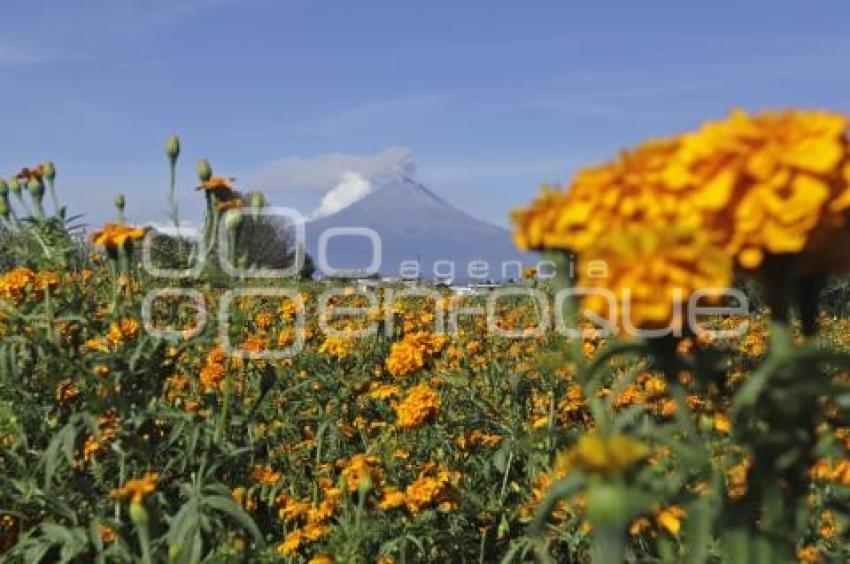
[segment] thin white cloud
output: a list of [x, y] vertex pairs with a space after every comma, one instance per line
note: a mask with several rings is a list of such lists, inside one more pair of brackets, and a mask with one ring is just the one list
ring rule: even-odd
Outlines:
[[553, 179], [566, 177], [570, 171], [582, 162], [592, 161], [592, 159], [581, 161], [574, 155], [569, 157], [563, 156], [519, 157], [505, 156], [501, 158], [497, 157], [442, 160], [432, 166], [423, 167], [422, 176], [426, 181], [439, 185], [447, 184], [452, 185], [465, 182], [471, 182], [478, 183], [484, 181], [503, 178], [521, 178], [531, 176]]
[[335, 113], [331, 113], [317, 120], [304, 124], [298, 129], [302, 129], [306, 132], [330, 135], [362, 127], [373, 128], [377, 126], [389, 124], [408, 124], [426, 117], [446, 102], [444, 96], [434, 93], [422, 93], [410, 95], [371, 101], [345, 108]]
[[18, 9], [22, 21], [38, 20], [40, 33], [33, 34], [28, 26], [6, 29], [6, 37], [0, 45], [0, 67], [83, 59], [100, 56], [104, 48], [125, 40], [129, 37], [143, 35], [157, 29], [171, 25], [233, 0], [140, 0], [128, 1], [106, 0], [91, 0], [82, 5], [78, 3], [57, 3], [47, 6], [22, 4]]
[[38, 63], [44, 61], [45, 57], [44, 53], [37, 50], [17, 45], [11, 45], [0, 42], [0, 67], [7, 67], [27, 65]]
[[245, 176], [246, 185], [256, 186], [270, 194], [276, 191], [303, 190], [318, 192], [328, 192], [339, 184], [346, 173], [355, 173], [376, 186], [401, 177], [413, 175], [415, 168], [413, 153], [407, 148], [393, 146], [378, 152], [369, 154], [331, 153], [310, 157], [287, 157], [272, 162]]

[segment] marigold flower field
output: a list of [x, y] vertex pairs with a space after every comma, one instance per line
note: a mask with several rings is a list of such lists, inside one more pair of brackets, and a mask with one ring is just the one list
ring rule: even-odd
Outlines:
[[[365, 290], [350, 282], [316, 282], [302, 278], [245, 279], [223, 276], [212, 258], [202, 274], [178, 282], [209, 309], [208, 323], [195, 331], [198, 311], [184, 295], [164, 295], [144, 306], [149, 290], [169, 285], [144, 268], [139, 251], [150, 230], [124, 221], [125, 198], [116, 198], [117, 219], [85, 235], [63, 207], [53, 163], [30, 167], [0, 183], [0, 213], [10, 250], [0, 282], [0, 557], [11, 562], [587, 562], [838, 562], [850, 559], [850, 417], [850, 320], [824, 313], [819, 297], [825, 283], [850, 265], [850, 144], [847, 117], [827, 112], [787, 111], [750, 115], [740, 112], [675, 137], [651, 141], [577, 173], [565, 188], [549, 188], [513, 216], [516, 242], [559, 262], [571, 255], [605, 262], [608, 275], [545, 280], [531, 272], [515, 286], [551, 297], [569, 285], [609, 290], [618, 304], [631, 304], [629, 324], [596, 293], [567, 304], [566, 313], [586, 334], [570, 338], [553, 326], [539, 333], [539, 303], [518, 295], [498, 302], [497, 325], [522, 335], [511, 337], [491, 330], [484, 315], [460, 314], [455, 332], [437, 325], [460, 307], [486, 309], [486, 296], [392, 297], [393, 283]], [[207, 201], [201, 254], [225, 243], [237, 250], [240, 231], [251, 218], [231, 212], [265, 205], [263, 195], [244, 193], [201, 161], [197, 193]], [[707, 289], [700, 304], [723, 305], [720, 289], [742, 285], [759, 295], [747, 315], [712, 315], [699, 329], [687, 324], [676, 301]], [[285, 289], [285, 298], [245, 294], [229, 303], [227, 340], [243, 354], [230, 354], [216, 323], [222, 296], [233, 289]], [[181, 145], [172, 137], [166, 148], [173, 197]], [[286, 358], [262, 358], [264, 353], [303, 341], [303, 350]], [[632, 336], [628, 326], [671, 333]], [[720, 333], [745, 323], [747, 329], [734, 337]], [[321, 297], [331, 283], [341, 290], [328, 300]], [[374, 334], [350, 336], [375, 324]]]

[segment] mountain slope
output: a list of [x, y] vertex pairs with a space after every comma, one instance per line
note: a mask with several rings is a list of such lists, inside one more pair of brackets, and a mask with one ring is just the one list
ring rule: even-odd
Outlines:
[[[338, 213], [306, 223], [308, 251], [316, 258], [319, 237], [326, 229], [337, 227], [367, 227], [378, 233], [381, 241], [381, 275], [399, 276], [402, 264], [406, 261], [418, 261], [423, 277], [429, 279], [445, 276], [450, 270], [450, 265], [445, 263], [434, 265], [440, 261], [447, 261], [454, 266], [454, 280], [469, 280], [469, 264], [474, 261], [487, 262], [489, 272], [486, 277], [495, 280], [517, 276], [517, 265], [511, 265], [503, 272], [504, 263], [514, 261], [528, 261], [529, 257], [517, 251], [512, 243], [508, 230], [477, 219], [450, 204], [420, 184], [408, 178], [404, 178], [377, 190]], [[372, 245], [365, 237], [339, 236], [331, 239], [327, 246], [328, 263], [334, 268], [347, 269], [363, 269], [371, 262]]]

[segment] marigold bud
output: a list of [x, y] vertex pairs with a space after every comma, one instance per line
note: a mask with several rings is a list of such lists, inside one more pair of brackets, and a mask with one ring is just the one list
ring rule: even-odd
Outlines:
[[56, 174], [55, 166], [53, 162], [49, 160], [43, 161], [42, 167], [43, 175], [49, 182], [53, 182], [55, 180]]
[[198, 176], [201, 182], [207, 182], [211, 178], [212, 174], [212, 169], [210, 163], [205, 159], [200, 159], [198, 163], [197, 172], [198, 170]]
[[0, 178], [0, 195], [7, 195], [9, 191], [9, 187], [5, 180], [2, 178]]
[[596, 528], [618, 528], [627, 517], [629, 506], [628, 495], [623, 486], [602, 482], [598, 482], [590, 486], [587, 492], [587, 515], [592, 525]]
[[179, 138], [175, 135], [171, 135], [167, 141], [166, 146], [166, 153], [169, 159], [173, 164], [178, 159], [180, 152], [180, 143]]
[[266, 201], [264, 194], [261, 192], [254, 192], [251, 196], [250, 203], [252, 208], [259, 209], [265, 207]]
[[125, 197], [123, 194], [117, 194], [119, 195], [115, 196], [114, 203], [115, 207], [117, 208], [120, 213], [124, 210], [126, 202]]
[[258, 218], [262, 209], [266, 206], [266, 200], [264, 194], [261, 192], [255, 192], [251, 194], [250, 203], [252, 210], [252, 215], [254, 219]]
[[700, 416], [698, 421], [699, 429], [704, 433], [711, 433], [714, 429], [714, 419], [710, 415], [704, 414]]
[[180, 554], [182, 549], [180, 545], [174, 543], [169, 545], [168, 556], [169, 554], [169, 562], [176, 561]]
[[5, 193], [0, 196], [0, 216], [1, 216], [7, 219], [9, 218], [11, 209], [8, 199], [8, 197]]
[[225, 219], [225, 223], [228, 229], [235, 230], [239, 228], [242, 223], [243, 217], [241, 213], [235, 210], [231, 210], [226, 214]]
[[136, 502], [132, 502], [130, 505], [130, 509], [129, 511], [130, 517], [133, 523], [138, 526], [145, 526], [148, 522], [149, 517], [147, 512], [142, 503]]
[[32, 178], [27, 184], [27, 189], [30, 193], [34, 201], [41, 202], [43, 198], [44, 194], [44, 186], [40, 179]]

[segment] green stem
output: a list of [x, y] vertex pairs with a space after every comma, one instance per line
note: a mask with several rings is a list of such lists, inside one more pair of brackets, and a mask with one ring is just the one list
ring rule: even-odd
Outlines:
[[60, 211], [60, 205], [57, 197], [55, 191], [55, 181], [51, 179], [48, 179], [48, 189], [54, 209], [55, 214], [58, 216]]
[[228, 370], [225, 375], [222, 400], [222, 408], [218, 424], [218, 428], [216, 434], [216, 441], [218, 442], [222, 440], [225, 436], [230, 401], [231, 383], [231, 379], [230, 370]]
[[502, 482], [499, 498], [500, 502], [500, 505], [503, 505], [508, 481], [513, 461], [514, 454], [512, 450], [509, 453]]
[[152, 560], [149, 534], [147, 524], [137, 524], [136, 527], [138, 539], [142, 550], [142, 562], [145, 564], [153, 564], [153, 558]]
[[610, 527], [602, 527], [598, 530], [594, 531], [593, 542], [593, 560], [594, 564], [620, 564], [625, 561], [625, 551], [624, 532]]

